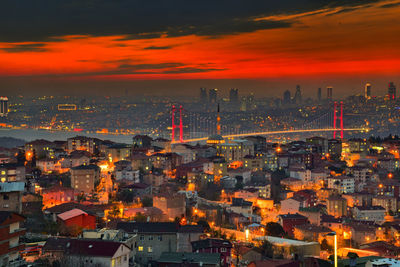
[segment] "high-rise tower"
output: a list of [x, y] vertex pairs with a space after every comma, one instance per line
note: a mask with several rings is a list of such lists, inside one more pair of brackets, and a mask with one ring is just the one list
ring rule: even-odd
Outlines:
[[0, 97], [0, 116], [2, 117], [7, 116], [8, 112], [8, 98], [6, 97]]
[[286, 90], [283, 95], [283, 104], [287, 104], [286, 105], [291, 103], [291, 94], [289, 90]]
[[333, 94], [333, 87], [327, 87], [327, 98], [328, 100], [332, 100]]
[[200, 102], [205, 103], [206, 103], [208, 99], [207, 94], [207, 89], [205, 88], [200, 88]]
[[317, 96], [318, 102], [321, 102], [322, 98], [322, 89], [320, 88], [318, 88]]
[[216, 89], [210, 89], [209, 92], [209, 99], [210, 103], [217, 103], [217, 95], [218, 89], [214, 88]]
[[238, 89], [234, 88], [232, 88], [231, 90], [230, 88], [229, 101], [232, 103], [238, 103], [239, 101]]
[[364, 95], [365, 99], [370, 99], [371, 97], [371, 85], [370, 83], [366, 83], [364, 90]]
[[301, 89], [299, 84], [298, 86], [297, 84], [296, 89], [294, 97], [294, 103], [297, 104], [301, 104], [302, 100]]
[[217, 111], [217, 135], [221, 135], [221, 128], [220, 119], [221, 121], [220, 116], [220, 106], [218, 102]]
[[393, 82], [390, 82], [388, 86], [388, 95], [391, 100], [395, 100], [396, 98], [396, 87]]

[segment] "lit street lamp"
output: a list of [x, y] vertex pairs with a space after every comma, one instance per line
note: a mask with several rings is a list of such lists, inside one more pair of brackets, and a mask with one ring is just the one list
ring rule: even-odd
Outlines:
[[332, 232], [325, 235], [326, 236], [334, 236], [334, 267], [338, 267], [337, 251], [337, 236], [336, 232]]

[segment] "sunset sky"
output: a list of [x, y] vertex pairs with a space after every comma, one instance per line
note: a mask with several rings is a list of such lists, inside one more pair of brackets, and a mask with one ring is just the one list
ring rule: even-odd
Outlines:
[[317, 87], [335, 86], [337, 93], [358, 93], [366, 82], [372, 82], [374, 94], [384, 94], [388, 82], [393, 81], [400, 86], [400, 1], [308, 1], [302, 0], [282, 1], [256, 0], [252, 1], [226, 0], [189, 1], [179, 0], [164, 1], [92, 0], [88, 1], [34, 0], [5, 0], [0, 5], [0, 87], [2, 91], [25, 93], [48, 92], [63, 93], [86, 90], [92, 92], [99, 89], [106, 94], [113, 90], [129, 90], [133, 93], [161, 94], [167, 90], [177, 94], [197, 93], [199, 87], [237, 87], [243, 91], [253, 91], [261, 95], [280, 95], [286, 89], [294, 90], [295, 84], [301, 84], [307, 94], [314, 97]]

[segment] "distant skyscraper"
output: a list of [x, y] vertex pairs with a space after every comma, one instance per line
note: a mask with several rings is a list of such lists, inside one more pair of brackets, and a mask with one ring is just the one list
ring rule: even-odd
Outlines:
[[204, 103], [207, 102], [208, 99], [207, 94], [207, 89], [205, 88], [200, 88], [200, 102]]
[[209, 101], [212, 103], [217, 103], [217, 95], [218, 89], [214, 88], [216, 89], [210, 89], [209, 92]]
[[388, 86], [388, 94], [389, 98], [393, 100], [396, 99], [396, 87], [393, 82], [390, 82]]
[[370, 83], [366, 83], [364, 93], [365, 99], [370, 99], [371, 97], [371, 85]]
[[328, 100], [332, 100], [333, 92], [333, 87], [327, 87], [327, 98]]
[[291, 94], [289, 90], [286, 90], [283, 95], [283, 104], [290, 104], [291, 102]]
[[318, 102], [321, 102], [322, 96], [322, 89], [320, 88], [318, 88], [318, 91], [317, 96]]
[[238, 103], [239, 101], [238, 89], [233, 88], [229, 90], [231, 91], [230, 92], [229, 99], [231, 103]]
[[8, 110], [8, 98], [6, 97], [0, 97], [0, 116], [2, 117], [7, 116]]
[[298, 85], [297, 84], [296, 89], [294, 97], [294, 103], [299, 104], [302, 102], [302, 97], [301, 92], [300, 85]]

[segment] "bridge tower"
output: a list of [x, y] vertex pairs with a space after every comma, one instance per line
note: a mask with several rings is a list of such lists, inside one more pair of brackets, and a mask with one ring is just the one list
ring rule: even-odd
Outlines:
[[336, 128], [337, 116], [336, 111], [337, 107], [337, 103], [335, 100], [334, 105], [333, 121], [333, 130], [334, 128], [333, 135], [333, 139], [336, 139], [336, 130], [337, 126]]
[[220, 106], [218, 102], [217, 113], [217, 135], [221, 135], [221, 128], [220, 119], [221, 121], [220, 116]]
[[[333, 130], [334, 128], [333, 135], [333, 139], [336, 139], [337, 121], [337, 108], [338, 104], [335, 100], [334, 104], [333, 119]], [[344, 132], [343, 115], [343, 101], [341, 101], [340, 104], [340, 118], [339, 116], [340, 124], [340, 132], [341, 138], [342, 140], [344, 136]]]
[[340, 102], [341, 106], [341, 110], [340, 121], [341, 126], [340, 124], [341, 130], [341, 138], [342, 140], [344, 136], [344, 132], [343, 119], [343, 101]]
[[175, 105], [172, 105], [172, 126], [171, 141], [174, 142], [175, 140], [175, 130], [176, 126], [174, 122], [176, 107], [175, 109]]
[[183, 109], [181, 105], [179, 109], [180, 121], [179, 126], [180, 134], [179, 139], [182, 144], [183, 141], [183, 128], [182, 115], [182, 111]]

